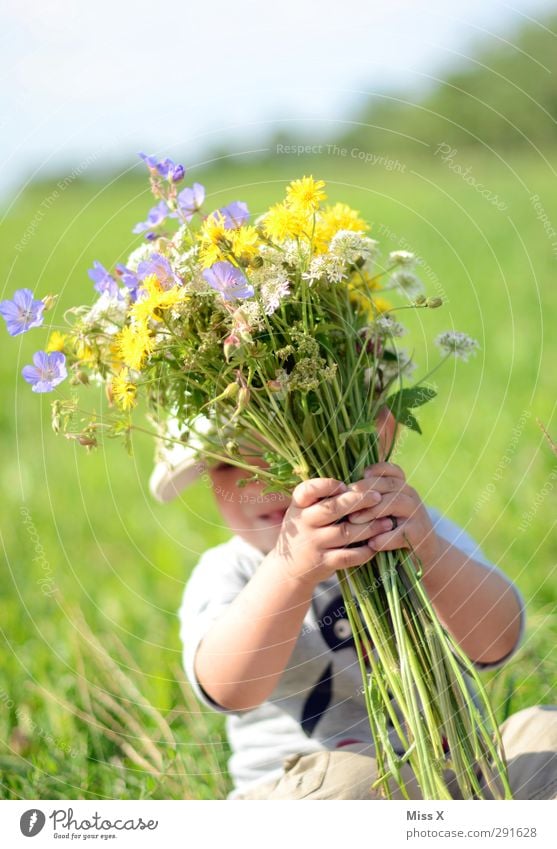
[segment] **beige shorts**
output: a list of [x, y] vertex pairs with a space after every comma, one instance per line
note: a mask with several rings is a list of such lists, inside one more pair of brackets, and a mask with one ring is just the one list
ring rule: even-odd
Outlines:
[[[248, 800], [260, 799], [275, 800], [312, 799], [317, 800], [338, 799], [365, 800], [382, 798], [379, 792], [371, 789], [371, 785], [377, 776], [374, 758], [362, 744], [350, 744], [339, 750], [293, 755], [284, 761], [284, 775], [273, 781], [258, 786], [234, 798]], [[508, 766], [510, 786], [515, 799], [557, 799], [557, 706], [535, 706], [521, 711], [508, 718], [500, 728]], [[418, 785], [410, 768], [406, 765], [401, 769], [411, 798], [422, 799]], [[456, 783], [448, 781], [454, 799], [461, 798]], [[401, 794], [393, 792], [393, 798], [403, 798]]]

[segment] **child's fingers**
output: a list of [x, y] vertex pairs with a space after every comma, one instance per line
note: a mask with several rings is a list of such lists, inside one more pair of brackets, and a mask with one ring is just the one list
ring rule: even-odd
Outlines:
[[346, 548], [332, 549], [325, 552], [323, 556], [323, 563], [327, 569], [331, 569], [331, 573], [336, 570], [352, 568], [362, 565], [367, 562], [373, 557], [373, 553], [365, 542], [363, 545], [352, 548]]
[[292, 494], [292, 505], [302, 509], [309, 507], [317, 502], [321, 499], [336, 495], [348, 491], [348, 487], [342, 482], [332, 478], [312, 478], [297, 485]]
[[382, 461], [367, 467], [364, 471], [364, 478], [377, 477], [383, 476], [400, 478], [405, 480], [405, 474], [401, 467], [393, 463]]
[[338, 495], [327, 498], [311, 505], [304, 513], [304, 520], [313, 527], [317, 528], [333, 524], [356, 510], [368, 508], [378, 504], [382, 497], [379, 493], [369, 490], [362, 492], [349, 490]]
[[389, 476], [371, 476], [363, 480], [350, 484], [349, 491], [364, 493], [371, 490], [382, 493], [397, 492], [407, 487], [405, 479], [399, 477]]
[[365, 541], [374, 536], [385, 532], [392, 529], [392, 519], [388, 517], [384, 517], [367, 523], [358, 525], [343, 521], [336, 524], [323, 527], [317, 530], [319, 546], [322, 549], [328, 550], [346, 547], [357, 542]]
[[396, 529], [379, 534], [368, 540], [367, 545], [371, 551], [386, 551], [409, 547], [408, 534], [408, 520], [404, 520], [399, 523]]
[[371, 507], [351, 512], [347, 519], [348, 522], [356, 524], [362, 524], [381, 517], [388, 516], [395, 516], [401, 519], [406, 519], [413, 515], [417, 510], [417, 506], [415, 500], [411, 496], [404, 492], [399, 492], [383, 495], [380, 502], [376, 505]]

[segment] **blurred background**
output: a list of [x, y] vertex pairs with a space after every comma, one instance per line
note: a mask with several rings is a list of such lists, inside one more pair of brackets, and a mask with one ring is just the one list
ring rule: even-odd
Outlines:
[[[202, 482], [170, 505], [155, 504], [147, 488], [154, 453], [149, 436], [134, 434], [132, 458], [118, 441], [90, 453], [51, 432], [49, 395], [35, 396], [19, 374], [53, 328], [62, 328], [64, 309], [95, 298], [87, 271], [97, 259], [110, 269], [141, 242], [130, 231], [153, 204], [139, 150], [171, 157], [187, 167], [185, 186], [197, 180], [207, 187], [209, 209], [239, 198], [256, 214], [282, 196], [285, 183], [307, 173], [327, 181], [329, 199], [350, 202], [368, 221], [383, 250], [415, 250], [428, 293], [445, 298], [444, 308], [412, 319], [412, 342], [424, 373], [436, 359], [431, 340], [438, 331], [454, 327], [478, 338], [482, 350], [468, 365], [452, 364], [438, 374], [439, 398], [421, 413], [423, 436], [404, 435], [396, 458], [426, 502], [441, 509], [476, 538], [486, 554], [515, 580], [528, 601], [528, 628], [522, 650], [505, 668], [485, 675], [499, 720], [529, 704], [555, 702], [557, 617], [555, 509], [557, 458], [540, 425], [557, 441], [555, 402], [557, 350], [557, 4], [541, 0], [433, 2], [348, 0], [342, 3], [284, 0], [273, 8], [238, 0], [232, 7], [219, 0], [186, 9], [174, 0], [155, 10], [151, 4], [100, 1], [90, 6], [59, 0], [42, 7], [27, 0], [2, 2], [2, 85], [0, 89], [0, 230], [3, 299], [26, 286], [38, 297], [60, 294], [43, 327], [12, 339], [3, 331], [0, 373], [2, 595], [0, 687], [0, 795], [4, 798], [224, 798], [229, 787], [222, 721], [197, 705], [183, 680], [176, 612], [186, 578], [204, 549], [229, 537]], [[80, 394], [84, 409], [99, 409], [103, 400], [93, 388]]]

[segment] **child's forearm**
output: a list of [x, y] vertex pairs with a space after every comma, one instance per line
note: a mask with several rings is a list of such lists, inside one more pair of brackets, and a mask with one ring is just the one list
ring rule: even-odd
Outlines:
[[310, 604], [313, 590], [311, 583], [303, 582], [289, 576], [281, 564], [279, 556], [274, 549], [262, 562], [249, 582], [222, 616], [212, 626], [200, 644], [195, 659], [196, 675], [203, 688], [219, 705], [232, 710], [241, 710], [255, 707], [267, 699], [274, 689], [289, 660], [300, 632], [304, 617]]
[[443, 539], [438, 537], [439, 543], [437, 556], [424, 566], [423, 584], [442, 623], [450, 632], [460, 646], [472, 660], [487, 663], [496, 662], [512, 651], [518, 639], [520, 626], [520, 604], [510, 582], [503, 576], [486, 568]]

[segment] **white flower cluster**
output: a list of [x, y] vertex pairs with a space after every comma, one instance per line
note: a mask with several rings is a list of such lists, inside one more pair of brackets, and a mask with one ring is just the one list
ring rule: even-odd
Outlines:
[[308, 270], [302, 274], [303, 278], [309, 281], [310, 285], [317, 280], [323, 279], [333, 283], [339, 283], [348, 276], [347, 265], [345, 260], [341, 257], [330, 254], [324, 254], [316, 256], [312, 259]]
[[399, 322], [398, 322], [388, 315], [381, 315], [375, 320], [374, 324], [378, 329], [381, 334], [389, 338], [400, 338], [407, 332], [406, 328]]
[[388, 257], [389, 263], [398, 265], [403, 266], [410, 266], [414, 264], [416, 260], [415, 254], [408, 251], [402, 250], [397, 250], [389, 253]]
[[333, 256], [339, 258], [349, 265], [353, 264], [358, 260], [362, 260], [367, 261], [377, 255], [378, 249], [378, 242], [375, 240], [358, 232], [346, 230], [339, 230], [331, 239], [329, 245], [329, 253]]
[[390, 279], [391, 285], [397, 288], [407, 295], [408, 298], [413, 299], [424, 292], [424, 287], [422, 281], [413, 273], [400, 268], [399, 270], [395, 271]]
[[114, 297], [110, 295], [108, 291], [103, 292], [90, 309], [81, 316], [80, 323], [82, 329], [86, 332], [94, 327], [99, 328], [105, 333], [109, 335], [115, 335], [121, 328], [124, 324], [129, 304], [128, 290], [121, 290], [121, 297]]
[[281, 300], [289, 294], [290, 290], [289, 280], [285, 277], [276, 276], [275, 278], [266, 280], [261, 287], [261, 295], [264, 311], [266, 315], [271, 315], [279, 308]]
[[477, 341], [466, 334], [458, 331], [445, 331], [436, 338], [435, 342], [442, 351], [447, 354], [451, 354], [465, 362], [469, 359], [470, 355], [474, 354], [479, 348], [479, 344]]

